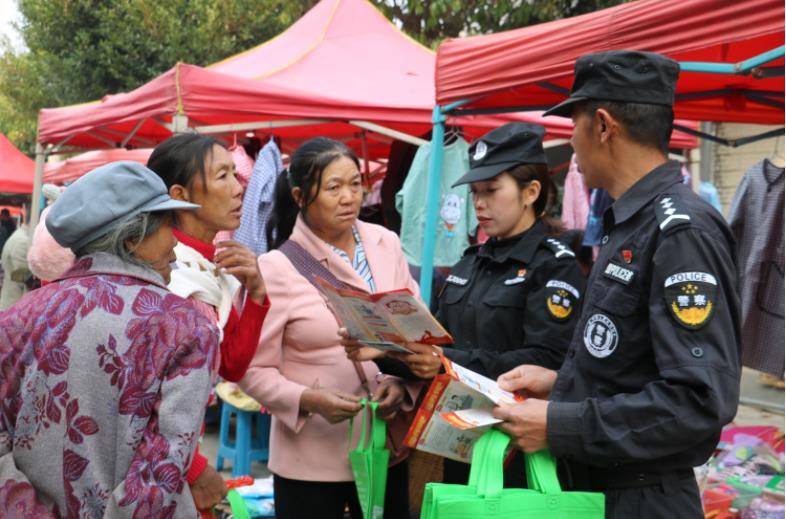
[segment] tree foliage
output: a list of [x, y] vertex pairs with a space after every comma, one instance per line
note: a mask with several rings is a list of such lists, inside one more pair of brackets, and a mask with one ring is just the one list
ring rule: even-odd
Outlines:
[[627, 0], [428, 0], [374, 0], [387, 16], [399, 24], [404, 31], [428, 46], [435, 47], [443, 39], [499, 32], [591, 12], [622, 3]]
[[18, 26], [25, 48], [20, 51], [5, 42], [0, 60], [0, 130], [25, 151], [31, 152], [34, 146], [38, 111], [43, 107], [61, 106], [96, 100], [107, 94], [130, 90], [166, 71], [180, 61], [204, 66], [259, 44], [281, 32], [313, 5], [317, 0], [59, 0], [16, 0], [22, 19]]
[[[42, 108], [68, 105], [95, 100], [106, 94], [130, 90], [166, 71], [180, 61], [204, 66], [264, 42], [282, 31], [314, 5], [316, 0], [17, 0], [21, 18], [18, 28], [25, 47], [21, 50], [13, 48], [7, 40], [0, 42], [0, 130], [24, 151], [31, 153], [34, 147], [38, 111]], [[371, 0], [404, 31], [433, 48], [442, 38], [501, 31], [592, 11], [624, 0]]]

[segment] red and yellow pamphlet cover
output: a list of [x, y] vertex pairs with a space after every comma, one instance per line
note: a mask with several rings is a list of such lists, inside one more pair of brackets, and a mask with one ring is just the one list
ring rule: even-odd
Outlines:
[[491, 410], [498, 404], [512, 404], [523, 398], [498, 388], [496, 382], [450, 361], [442, 357], [445, 373], [434, 378], [426, 394], [404, 441], [408, 447], [413, 448], [459, 461], [469, 463], [471, 456], [471, 450], [476, 440], [491, 426], [499, 421], [491, 416]]
[[332, 310], [341, 324], [348, 330], [352, 337], [369, 346], [389, 351], [411, 352], [404, 346], [408, 341], [434, 345], [452, 344], [453, 340], [450, 335], [431, 314], [427, 308], [407, 289], [402, 289], [372, 294], [350, 289], [338, 289], [323, 279], [316, 278]]

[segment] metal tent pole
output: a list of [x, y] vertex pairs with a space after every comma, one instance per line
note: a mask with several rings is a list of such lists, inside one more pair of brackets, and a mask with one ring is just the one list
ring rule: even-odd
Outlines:
[[755, 68], [775, 60], [784, 56], [784, 46], [780, 46], [763, 53], [738, 63], [697, 62], [680, 62], [681, 71], [686, 72], [699, 72], [719, 74], [748, 74]]
[[445, 106], [435, 105], [431, 119], [433, 124], [426, 199], [426, 211], [421, 262], [420, 289], [422, 299], [427, 305], [431, 302], [432, 277], [434, 262], [434, 255], [437, 233], [437, 222], [440, 200], [440, 181], [442, 174], [444, 155], [444, 137], [446, 114], [455, 109], [469, 102], [469, 100], [461, 100]]
[[432, 120], [433, 124], [426, 198], [426, 211], [421, 262], [420, 287], [422, 301], [429, 305], [431, 298], [433, 263], [436, 240], [438, 210], [439, 208], [440, 180], [442, 173], [444, 154], [444, 124], [446, 120], [441, 108], [438, 104], [433, 110]]
[[30, 229], [35, 229], [39, 220], [40, 213], [42, 209], [42, 189], [45, 158], [45, 153], [43, 145], [36, 141], [36, 148], [35, 171], [30, 214]]
[[172, 130], [173, 134], [179, 134], [186, 133], [190, 131], [189, 126], [189, 121], [187, 116], [182, 114], [177, 114], [173, 116], [172, 125]]

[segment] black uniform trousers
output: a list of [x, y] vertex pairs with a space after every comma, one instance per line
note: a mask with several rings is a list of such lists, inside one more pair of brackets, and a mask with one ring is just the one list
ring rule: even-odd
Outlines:
[[684, 469], [665, 472], [657, 472], [657, 467], [652, 467], [652, 471], [635, 470], [628, 467], [606, 468], [591, 467], [559, 459], [558, 464], [559, 480], [564, 491], [602, 492], [605, 496], [606, 519], [615, 519], [639, 518], [646, 519], [700, 519], [704, 517], [700, 503], [698, 487], [693, 469]]
[[[274, 484], [276, 519], [342, 519], [347, 505], [352, 519], [363, 519], [356, 488], [355, 482], [322, 482], [295, 480], [274, 475]], [[384, 519], [409, 519], [408, 468], [408, 462], [405, 460], [389, 468], [387, 480]]]
[[606, 497], [606, 519], [701, 519], [705, 517], [698, 499], [698, 489], [695, 477], [681, 479], [674, 478], [655, 486], [607, 490], [604, 493]]

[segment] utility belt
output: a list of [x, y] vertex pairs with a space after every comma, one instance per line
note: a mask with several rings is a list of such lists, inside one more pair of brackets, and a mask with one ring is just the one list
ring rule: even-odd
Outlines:
[[561, 484], [568, 490], [601, 491], [656, 486], [660, 486], [666, 491], [674, 491], [682, 486], [686, 480], [695, 480], [695, 475], [692, 468], [679, 468], [659, 470], [654, 467], [640, 466], [596, 467], [560, 460], [558, 467]]

